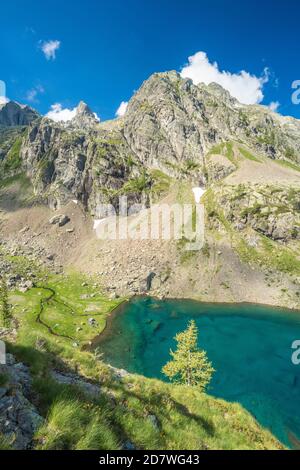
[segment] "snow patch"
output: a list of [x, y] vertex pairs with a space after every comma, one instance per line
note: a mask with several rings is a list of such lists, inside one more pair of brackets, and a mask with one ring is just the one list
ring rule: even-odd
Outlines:
[[197, 204], [199, 203], [201, 198], [204, 194], [206, 191], [206, 190], [200, 187], [196, 187], [192, 188], [192, 190], [194, 194], [195, 201]]

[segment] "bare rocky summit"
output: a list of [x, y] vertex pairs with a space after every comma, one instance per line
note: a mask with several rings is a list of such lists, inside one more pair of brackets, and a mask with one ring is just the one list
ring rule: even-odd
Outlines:
[[74, 197], [78, 198], [92, 213], [99, 202], [114, 202], [117, 194], [130, 194], [133, 202], [142, 200], [141, 194], [151, 183], [151, 169], [157, 169], [176, 179], [189, 178], [198, 183], [207, 184], [208, 179], [220, 179], [235, 170], [228, 158], [208, 159], [208, 154], [214, 147], [226, 142], [241, 142], [252, 152], [274, 160], [279, 160], [296, 164], [300, 162], [300, 123], [296, 119], [283, 117], [262, 106], [242, 105], [217, 84], [195, 86], [191, 80], [181, 78], [177, 72], [167, 72], [153, 75], [146, 80], [130, 101], [125, 116], [114, 123], [100, 123], [85, 103], [81, 102], [77, 109], [77, 115], [67, 124], [55, 123], [47, 118], [32, 123], [22, 144], [21, 153], [23, 166], [33, 182], [36, 192], [45, 193], [51, 203], [58, 204]]
[[0, 104], [0, 126], [10, 127], [17, 126], [21, 126], [28, 125], [35, 120], [39, 118], [39, 114], [35, 110], [30, 107], [25, 105], [21, 105], [13, 101], [9, 101], [4, 104]]

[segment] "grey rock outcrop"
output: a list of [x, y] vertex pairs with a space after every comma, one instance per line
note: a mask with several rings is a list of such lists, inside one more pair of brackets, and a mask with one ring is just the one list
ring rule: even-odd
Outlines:
[[87, 104], [82, 101], [81, 100], [77, 107], [75, 117], [71, 120], [69, 125], [72, 126], [80, 128], [87, 128], [95, 126], [99, 121], [99, 120], [96, 116], [91, 110], [88, 106]]
[[300, 213], [298, 192], [281, 185], [274, 186], [258, 185], [257, 184], [252, 186], [240, 185], [236, 187], [229, 187], [215, 190], [215, 198], [226, 219], [234, 225], [236, 229], [240, 231], [247, 227], [251, 227], [256, 231], [274, 240], [281, 240], [286, 241], [294, 239], [300, 239]]
[[13, 126], [24, 126], [28, 125], [35, 120], [39, 118], [39, 114], [35, 110], [30, 107], [25, 105], [21, 105], [13, 101], [9, 101], [4, 104], [0, 104], [0, 126], [10, 127]]
[[148, 165], [160, 168], [168, 172], [178, 174], [182, 168], [182, 163], [193, 162], [200, 166], [200, 171], [205, 162], [205, 155], [214, 145], [222, 142], [240, 139], [267, 156], [273, 158], [290, 158], [299, 161], [300, 141], [300, 121], [292, 118], [286, 118], [274, 113], [262, 106], [250, 106], [242, 105], [225, 90], [220, 85], [214, 84], [207, 86], [203, 84], [195, 85], [188, 79], [184, 79], [176, 72], [167, 72], [153, 75], [143, 83], [141, 87], [129, 102], [124, 120], [124, 135], [131, 148], [140, 159]]
[[35, 432], [43, 422], [43, 418], [39, 414], [35, 407], [27, 398], [30, 394], [31, 386], [31, 377], [27, 366], [21, 363], [17, 363], [12, 355], [7, 354], [7, 365], [0, 365], [0, 372], [3, 379], [3, 383], [0, 389], [0, 431], [3, 435], [11, 444], [14, 449], [29, 449]]
[[[143, 170], [142, 165], [134, 165], [130, 156], [131, 151], [118, 129], [110, 131], [102, 128], [95, 130], [91, 127], [86, 128], [61, 125], [45, 118], [40, 123], [31, 126], [24, 141], [21, 153], [25, 170], [32, 180], [36, 194], [44, 195], [46, 191], [48, 202], [53, 209], [74, 198], [78, 200], [97, 217], [101, 218], [101, 213], [96, 213], [101, 204], [112, 203], [118, 209], [119, 195], [126, 192], [131, 203], [141, 202], [142, 195], [140, 190], [135, 190], [134, 183], [139, 177]], [[132, 185], [126, 185], [129, 181], [133, 181]]]
[[215, 181], [221, 180], [236, 170], [236, 166], [229, 161], [225, 156], [221, 155], [211, 155], [207, 160], [206, 165], [206, 169], [208, 173], [210, 180]]
[[61, 227], [67, 224], [70, 220], [70, 219], [67, 215], [63, 214], [61, 215], [56, 215], [52, 217], [49, 221], [50, 224], [53, 225], [57, 225], [60, 227]]
[[150, 291], [153, 283], [156, 278], [156, 273], [152, 272], [150, 272], [140, 283], [140, 292], [143, 293]]
[[82, 389], [84, 393], [85, 393], [95, 398], [99, 397], [101, 390], [99, 386], [91, 383], [87, 381], [75, 374], [69, 373], [65, 373], [57, 371], [52, 371], [51, 375], [53, 379], [57, 382], [61, 384], [68, 385], [73, 385], [78, 387]]

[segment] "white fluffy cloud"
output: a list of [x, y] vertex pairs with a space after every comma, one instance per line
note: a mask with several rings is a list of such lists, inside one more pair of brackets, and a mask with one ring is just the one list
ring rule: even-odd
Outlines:
[[61, 42], [57, 40], [51, 40], [42, 42], [40, 46], [47, 60], [51, 60], [49, 59], [55, 60], [56, 56], [56, 51], [60, 48]]
[[271, 111], [276, 112], [277, 112], [278, 109], [280, 105], [281, 104], [277, 101], [273, 101], [267, 106], [269, 107]]
[[65, 122], [69, 121], [76, 116], [76, 107], [72, 109], [64, 108], [63, 109], [61, 103], [56, 103], [52, 105], [50, 111], [45, 116], [49, 118], [56, 122], [64, 121]]
[[125, 113], [128, 105], [128, 102], [126, 102], [122, 101], [115, 114], [118, 117], [124, 116]]
[[231, 95], [244, 104], [253, 104], [260, 103], [264, 97], [263, 92], [263, 85], [268, 82], [268, 71], [266, 68], [263, 74], [260, 78], [243, 70], [237, 73], [233, 73], [226, 71], [221, 71], [216, 62], [212, 63], [209, 60], [205, 52], [198, 52], [188, 58], [188, 64], [182, 68], [181, 75], [183, 77], [191, 78], [195, 84], [202, 82], [207, 85], [210, 83], [215, 82], [219, 84], [225, 89], [229, 91]]

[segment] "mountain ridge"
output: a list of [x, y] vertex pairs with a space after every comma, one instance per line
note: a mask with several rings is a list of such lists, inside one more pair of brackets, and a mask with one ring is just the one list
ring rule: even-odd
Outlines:
[[[58, 186], [63, 186], [61, 199], [65, 200], [69, 191], [71, 197], [79, 197], [93, 213], [98, 202], [107, 202], [110, 198], [102, 194], [98, 187], [103, 185], [110, 191], [120, 190], [128, 180], [142, 174], [144, 168], [157, 169], [174, 178], [182, 178], [187, 167], [193, 167], [193, 181], [203, 184], [207, 184], [207, 154], [215, 146], [232, 140], [246, 144], [250, 150], [272, 159], [284, 160], [297, 165], [300, 160], [300, 122], [282, 117], [258, 105], [242, 105], [218, 84], [194, 85], [190, 79], [183, 79], [175, 71], [155, 74], [145, 81], [129, 102], [125, 116], [113, 121], [98, 123], [92, 112], [86, 105], [82, 104], [85, 111], [76, 115], [72, 120], [66, 123], [57, 123], [45, 117], [31, 123], [21, 148], [21, 154], [24, 167], [34, 183], [37, 191], [50, 193], [50, 198], [59, 193]], [[42, 158], [44, 162], [42, 172], [38, 164]], [[102, 176], [96, 177], [95, 168], [99, 170]], [[135, 165], [128, 165], [128, 155]]]
[[14, 101], [9, 101], [6, 103], [0, 104], [0, 126], [7, 127], [21, 126], [28, 125], [34, 120], [39, 118], [41, 116], [34, 109], [27, 105], [22, 105]]

